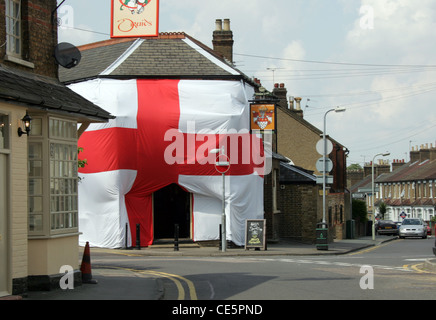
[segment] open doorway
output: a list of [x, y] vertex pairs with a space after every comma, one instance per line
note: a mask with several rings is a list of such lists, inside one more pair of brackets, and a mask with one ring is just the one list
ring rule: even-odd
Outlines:
[[154, 218], [153, 222], [154, 228], [154, 240], [165, 239], [174, 239], [175, 233], [175, 225], [179, 224], [179, 238], [191, 238], [191, 194], [185, 191], [179, 186], [176, 184], [172, 184], [154, 193]]

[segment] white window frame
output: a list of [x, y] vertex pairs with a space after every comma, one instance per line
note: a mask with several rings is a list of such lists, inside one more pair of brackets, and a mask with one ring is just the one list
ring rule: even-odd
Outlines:
[[29, 168], [33, 169], [32, 161], [38, 161], [41, 165], [41, 169], [29, 176], [29, 209], [34, 198], [41, 199], [42, 210], [33, 212], [29, 210], [29, 239], [65, 236], [78, 233], [78, 223], [77, 154], [77, 124], [75, 120], [54, 116], [35, 113], [31, 115], [34, 121], [39, 123], [37, 127], [32, 127], [29, 138], [29, 145], [41, 146], [38, 150], [42, 154], [38, 157], [29, 151]]
[[6, 10], [5, 14], [6, 18], [6, 50], [7, 54], [14, 57], [21, 58], [22, 56], [22, 31], [21, 8], [21, 0], [5, 0], [6, 4]]

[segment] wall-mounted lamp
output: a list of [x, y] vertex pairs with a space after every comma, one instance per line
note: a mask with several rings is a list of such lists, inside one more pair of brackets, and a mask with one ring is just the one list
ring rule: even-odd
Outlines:
[[29, 135], [31, 128], [31, 124], [32, 118], [26, 113], [26, 115], [20, 120], [23, 122], [25, 129], [25, 131], [22, 130], [21, 125], [18, 129], [18, 136], [20, 137], [24, 134]]

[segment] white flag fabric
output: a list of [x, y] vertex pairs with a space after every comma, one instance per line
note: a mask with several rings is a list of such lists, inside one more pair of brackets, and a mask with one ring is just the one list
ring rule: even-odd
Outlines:
[[167, 80], [152, 80], [142, 79], [130, 80], [97, 79], [70, 85], [71, 89], [117, 117], [104, 124], [92, 124], [79, 138], [79, 147], [84, 148], [79, 158], [87, 160], [88, 164], [80, 170], [79, 197], [79, 217], [80, 245], [87, 243], [94, 247], [117, 248], [136, 243], [135, 225], [140, 224], [140, 246], [150, 246], [154, 241], [152, 193], [174, 183], [193, 194], [191, 218], [192, 224], [191, 234], [194, 241], [215, 240], [219, 238], [219, 226], [221, 222], [222, 206], [223, 178], [215, 166], [217, 158], [214, 149], [222, 151], [230, 162], [230, 166], [225, 174], [225, 188], [227, 239], [243, 246], [245, 237], [245, 219], [263, 219], [263, 167], [265, 163], [262, 141], [259, 137], [250, 133], [249, 102], [254, 92], [253, 88], [241, 81]]

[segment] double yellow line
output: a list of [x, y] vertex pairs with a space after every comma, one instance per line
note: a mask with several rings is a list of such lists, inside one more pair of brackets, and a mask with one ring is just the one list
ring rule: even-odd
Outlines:
[[149, 275], [166, 278], [174, 282], [178, 290], [178, 300], [185, 300], [186, 296], [184, 287], [183, 286], [182, 281], [185, 282], [188, 287], [190, 300], [198, 300], [196, 290], [193, 282], [186, 278], [178, 275], [163, 272], [148, 270], [139, 270], [130, 268], [118, 267], [112, 267], [100, 266], [101, 269], [114, 269], [127, 271], [140, 274], [144, 274]]
[[422, 263], [419, 264], [411, 265], [410, 268], [408, 264], [404, 265], [403, 264], [403, 268], [407, 270], [411, 270], [415, 271], [419, 273], [433, 274], [433, 272], [427, 271], [420, 268], [423, 267], [424, 264]]
[[174, 282], [178, 290], [178, 300], [185, 300], [185, 291], [183, 287], [182, 283], [180, 280], [184, 281], [187, 285], [189, 290], [190, 300], [198, 300], [195, 288], [193, 282], [183, 277], [178, 275], [161, 272], [153, 271], [136, 271], [136, 272], [149, 274], [153, 275], [167, 278]]
[[385, 245], [391, 244], [388, 242], [383, 244], [382, 244], [369, 247], [370, 248], [360, 250], [352, 253], [347, 254], [350, 256], [357, 255], [370, 252], [382, 247], [387, 246]]

